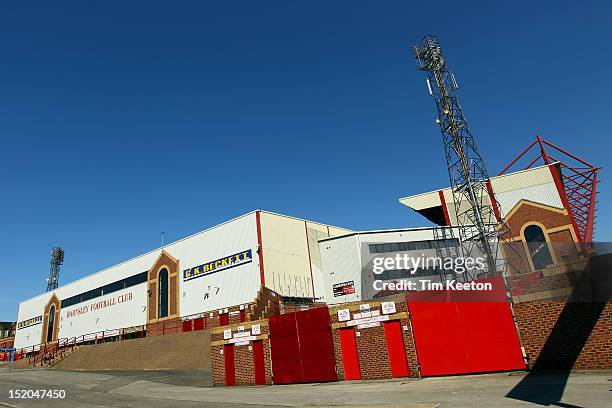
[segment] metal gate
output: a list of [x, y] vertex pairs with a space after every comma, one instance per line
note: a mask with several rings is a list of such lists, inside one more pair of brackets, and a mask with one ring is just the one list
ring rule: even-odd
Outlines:
[[[418, 358], [422, 376], [428, 376], [526, 369], [518, 337], [512, 316], [509, 303], [505, 301], [446, 301], [444, 292], [438, 293], [424, 291], [407, 295], [408, 304]], [[493, 287], [503, 289], [503, 279], [495, 277], [486, 279], [494, 283]]]
[[269, 318], [270, 341], [272, 361], [273, 383], [278, 384], [337, 381], [333, 343], [330, 326], [329, 313], [327, 307], [322, 307], [305, 311], [289, 313]]

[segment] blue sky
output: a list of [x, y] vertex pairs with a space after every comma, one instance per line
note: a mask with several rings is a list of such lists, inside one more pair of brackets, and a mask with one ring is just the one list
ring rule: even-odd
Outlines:
[[538, 134], [603, 167], [596, 239], [612, 241], [609, 207], [612, 195], [606, 176], [612, 142], [609, 134], [611, 53], [610, 2], [464, 2], [434, 3], [422, 2], [313, 2], [168, 2], [135, 2], [50, 2], [4, 4], [0, 16], [0, 136], [2, 151], [0, 178], [0, 242], [4, 255], [1, 277], [0, 320], [14, 320], [19, 302], [45, 290], [50, 249], [58, 244], [67, 249], [59, 283], [68, 282], [157, 247], [163, 229], [169, 242], [258, 208], [356, 229], [428, 225], [426, 221], [398, 203], [397, 198], [446, 186], [447, 174], [433, 102], [426, 89], [423, 72], [417, 71], [409, 47], [427, 33], [439, 35], [450, 66], [459, 81], [460, 100], [491, 174], [495, 174]]

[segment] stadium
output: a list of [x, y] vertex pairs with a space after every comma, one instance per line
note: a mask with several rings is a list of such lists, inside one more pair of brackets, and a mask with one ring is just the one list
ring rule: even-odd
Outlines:
[[[395, 205], [419, 221], [414, 227], [397, 218], [397, 228], [361, 229], [332, 219], [314, 220], [257, 209], [167, 244], [162, 240], [161, 246], [68, 283], [58, 283], [65, 250], [57, 245], [52, 250], [46, 291], [19, 302], [16, 319], [0, 324], [0, 392], [34, 398], [20, 384], [63, 384], [59, 379], [74, 380], [72, 404], [91, 403], [102, 394], [118, 406], [188, 400], [185, 407], [203, 403], [276, 406], [353, 406], [344, 401], [378, 404], [381, 396], [404, 403], [409, 393], [433, 387], [453, 407], [497, 383], [512, 384], [512, 390], [494, 390], [505, 398], [548, 405], [574, 406], [560, 401], [571, 374], [582, 371], [593, 373], [598, 386], [612, 366], [612, 278], [612, 249], [594, 241], [600, 167], [538, 136], [497, 174], [489, 174], [457, 98], [458, 81], [448, 68], [438, 38], [428, 35], [411, 48], [418, 70], [425, 72], [427, 89], [436, 104], [435, 122], [441, 133], [449, 185], [397, 192]], [[543, 383], [559, 395], [535, 397]], [[418, 169], [410, 168], [408, 177], [419, 177]], [[397, 400], [389, 390], [400, 390]], [[338, 383], [332, 389], [321, 383]], [[41, 389], [46, 396], [55, 391]]]

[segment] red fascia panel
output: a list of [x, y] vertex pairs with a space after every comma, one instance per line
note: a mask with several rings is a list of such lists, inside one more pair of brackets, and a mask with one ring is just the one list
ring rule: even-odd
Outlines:
[[448, 210], [443, 192], [443, 190], [439, 190], [438, 192], [441, 203], [446, 224], [446, 226], [450, 226], [451, 224], [450, 218], [449, 215]]
[[257, 233], [259, 258], [260, 280], [261, 286], [265, 286], [264, 262], [263, 255], [262, 239], [261, 226], [260, 211], [258, 209], [256, 212], [256, 221]]
[[491, 181], [487, 179], [486, 184], [487, 190], [496, 219], [498, 222], [501, 220], [501, 216], [500, 212], [499, 205], [495, 197], [492, 187]]

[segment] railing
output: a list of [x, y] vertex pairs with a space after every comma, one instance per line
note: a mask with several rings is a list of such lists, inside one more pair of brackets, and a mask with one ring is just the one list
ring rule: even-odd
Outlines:
[[34, 366], [43, 366], [44, 364], [53, 362], [58, 356], [63, 357], [69, 352], [72, 352], [78, 345], [89, 342], [93, 342], [97, 343], [101, 340], [116, 337], [121, 341], [128, 335], [134, 333], [142, 333], [146, 331], [146, 326], [136, 326], [127, 328], [99, 331], [72, 337], [73, 338], [62, 338], [52, 342], [42, 343], [19, 349], [21, 355], [32, 354], [28, 359], [29, 365]]

